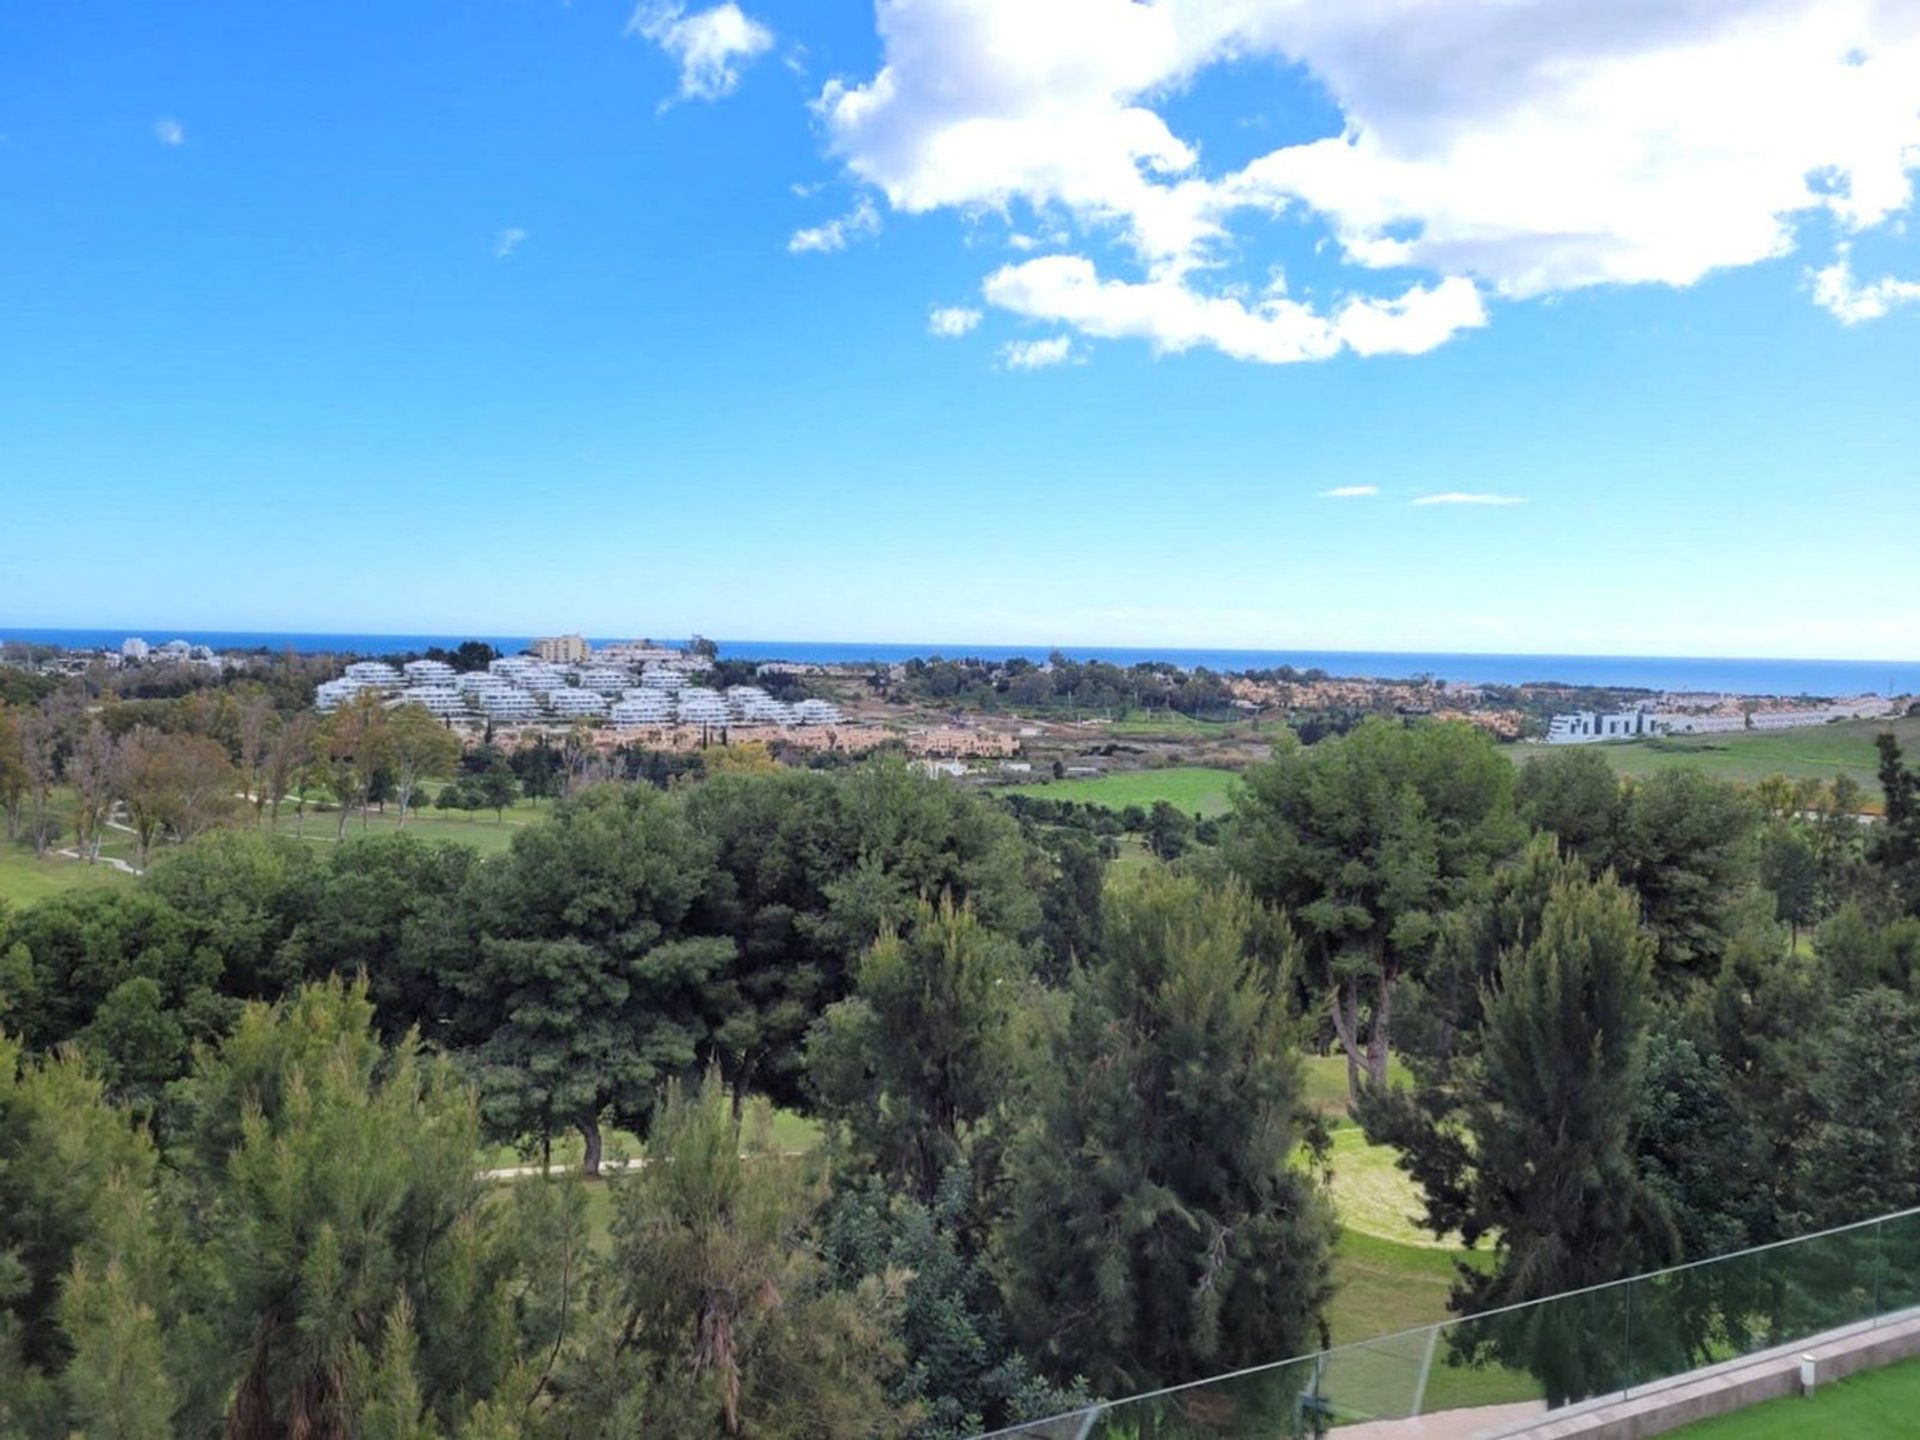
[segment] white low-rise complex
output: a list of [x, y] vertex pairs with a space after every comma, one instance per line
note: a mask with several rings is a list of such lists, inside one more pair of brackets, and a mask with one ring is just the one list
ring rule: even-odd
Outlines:
[[[546, 654], [505, 656], [492, 659], [485, 670], [461, 672], [442, 660], [413, 659], [398, 668], [383, 661], [354, 661], [340, 677], [316, 687], [316, 708], [328, 712], [369, 690], [389, 705], [416, 704], [447, 721], [558, 725], [603, 718], [616, 728], [780, 728], [842, 725], [840, 709], [826, 700], [782, 701], [759, 685], [734, 685], [723, 691], [695, 683], [692, 677], [709, 667], [696, 657], [638, 641], [580, 654], [573, 643], [577, 637], [563, 636], [545, 647]], [[577, 659], [546, 658], [579, 654]]]
[[1836, 721], [1882, 718], [1899, 712], [1899, 702], [1878, 696], [1864, 695], [1837, 701], [1800, 704], [1766, 702], [1773, 708], [1730, 710], [1724, 701], [1713, 709], [1638, 709], [1607, 714], [1585, 711], [1552, 717], [1546, 739], [1549, 744], [1577, 744], [1665, 735], [1706, 735], [1816, 727]]
[[1581, 711], [1552, 717], [1546, 738], [1548, 744], [1576, 744], [1637, 738], [1663, 733], [1657, 718], [1648, 711], [1638, 709], [1611, 713]]

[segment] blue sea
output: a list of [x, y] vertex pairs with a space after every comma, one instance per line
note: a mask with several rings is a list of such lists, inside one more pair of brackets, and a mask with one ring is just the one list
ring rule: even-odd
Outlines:
[[[1078, 660], [1101, 660], [1124, 666], [1151, 660], [1223, 672], [1279, 667], [1318, 668], [1336, 676], [1399, 679], [1428, 676], [1454, 683], [1518, 684], [1554, 682], [1588, 686], [1791, 696], [1920, 693], [1920, 662], [1740, 658], [1172, 648], [1145, 646], [1019, 646], [955, 643], [883, 643], [756, 640], [719, 640], [722, 657], [823, 663], [903, 660], [928, 657], [1044, 660], [1053, 647]], [[10, 629], [0, 626], [0, 639], [79, 648], [116, 647], [131, 633], [156, 644], [176, 638], [224, 649], [394, 655], [481, 638], [508, 654], [527, 648], [533, 637], [288, 633], [190, 630]]]

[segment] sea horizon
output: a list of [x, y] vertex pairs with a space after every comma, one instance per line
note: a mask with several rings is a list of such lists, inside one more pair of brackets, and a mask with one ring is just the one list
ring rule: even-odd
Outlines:
[[[1129, 665], [1153, 661], [1223, 672], [1278, 668], [1319, 669], [1335, 677], [1398, 680], [1429, 677], [1452, 684], [1559, 684], [1588, 687], [1785, 696], [1894, 695], [1920, 693], [1920, 661], [1746, 657], [1597, 655], [1452, 651], [1335, 650], [1135, 645], [1059, 645], [715, 639], [723, 658], [827, 664], [898, 663], [913, 659], [1045, 660], [1055, 650], [1075, 660]], [[11, 641], [76, 649], [117, 648], [123, 639], [137, 635], [156, 645], [176, 638], [222, 650], [290, 650], [304, 654], [396, 655], [479, 640], [510, 654], [529, 647], [535, 637], [522, 635], [240, 631], [87, 627], [0, 629], [0, 643]], [[631, 640], [631, 636], [587, 637], [596, 646]], [[676, 645], [685, 640], [662, 638], [658, 643]]]

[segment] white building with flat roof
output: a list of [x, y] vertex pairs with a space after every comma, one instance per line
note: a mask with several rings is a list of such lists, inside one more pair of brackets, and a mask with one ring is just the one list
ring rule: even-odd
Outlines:
[[536, 697], [528, 691], [511, 687], [483, 692], [476, 697], [480, 709], [491, 720], [499, 722], [524, 722], [538, 719], [542, 712]]
[[457, 718], [468, 714], [467, 701], [453, 685], [412, 685], [399, 693], [396, 703], [402, 705], [419, 705], [440, 719]]
[[727, 725], [730, 719], [730, 710], [725, 697], [715, 691], [701, 687], [688, 687], [678, 693], [677, 716], [680, 723], [690, 725]]
[[315, 693], [315, 707], [323, 713], [333, 711], [349, 701], [362, 690], [368, 688], [364, 683], [352, 677], [343, 677], [318, 684]]
[[595, 717], [607, 714], [608, 704], [606, 697], [594, 691], [570, 687], [564, 687], [547, 692], [543, 698], [549, 710], [555, 715], [570, 718]]
[[452, 665], [444, 661], [429, 659], [416, 659], [407, 662], [401, 667], [408, 681], [413, 684], [444, 684], [452, 682], [456, 673]]
[[1575, 744], [1643, 738], [1665, 732], [1655, 715], [1646, 710], [1636, 709], [1611, 713], [1584, 711], [1551, 717], [1547, 738], [1548, 744]]
[[632, 672], [624, 667], [608, 665], [587, 665], [576, 670], [576, 681], [582, 687], [607, 695], [621, 694], [632, 682]]
[[625, 726], [658, 726], [672, 724], [676, 708], [667, 692], [641, 690], [612, 704], [608, 716], [614, 724]]

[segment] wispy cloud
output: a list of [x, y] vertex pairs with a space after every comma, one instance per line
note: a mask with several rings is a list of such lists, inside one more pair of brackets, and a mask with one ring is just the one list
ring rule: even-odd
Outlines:
[[634, 11], [626, 31], [655, 43], [681, 66], [679, 99], [717, 100], [736, 90], [744, 64], [773, 47], [773, 30], [746, 15], [732, 0], [686, 16], [683, 5], [669, 0], [647, 0]]
[[513, 255], [527, 237], [527, 231], [517, 227], [509, 227], [498, 232], [493, 249], [493, 254], [496, 259], [505, 259]]
[[1380, 492], [1379, 487], [1372, 485], [1347, 485], [1336, 487], [1320, 492], [1321, 498], [1345, 499], [1377, 496]]
[[881, 227], [881, 215], [871, 199], [863, 194], [852, 210], [821, 225], [797, 230], [788, 241], [789, 253], [828, 253], [843, 250], [850, 242], [876, 234]]
[[1002, 359], [1007, 368], [1017, 370], [1033, 370], [1061, 364], [1072, 358], [1071, 338], [1065, 335], [1039, 340], [1010, 342], [1002, 348]]
[[967, 334], [977, 327], [982, 317], [980, 310], [959, 306], [933, 307], [929, 314], [928, 329], [930, 334], [942, 338], [957, 338]]
[[1526, 503], [1525, 498], [1490, 492], [1473, 492], [1449, 491], [1418, 497], [1412, 503], [1417, 506], [1448, 505], [1509, 506]]
[[186, 132], [183, 124], [175, 118], [163, 117], [153, 122], [152, 130], [155, 137], [161, 144], [170, 147], [179, 147], [186, 143]]

